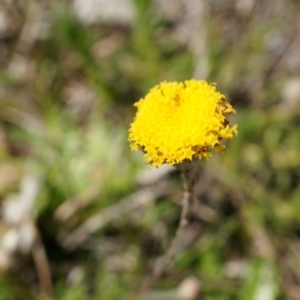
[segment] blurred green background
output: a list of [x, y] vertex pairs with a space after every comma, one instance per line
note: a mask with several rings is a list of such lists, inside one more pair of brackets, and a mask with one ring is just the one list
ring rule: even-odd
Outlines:
[[[300, 299], [300, 130], [300, 2], [295, 0], [239, 0], [229, 1], [171, 0], [74, 0], [70, 1], [30, 0], [16, 1], [2, 0], [0, 6], [0, 300], [50, 299], [69, 300], [102, 299], [187, 300], [200, 299], [223, 300], [232, 299], [251, 300]], [[172, 266], [153, 286], [139, 296], [134, 295], [149, 275], [157, 259], [166, 252], [175, 234], [180, 214], [180, 201], [183, 189], [180, 174], [169, 167], [151, 170], [145, 164], [141, 153], [131, 153], [127, 140], [127, 131], [135, 113], [134, 103], [146, 94], [150, 88], [162, 81], [183, 80], [192, 78], [203, 79], [216, 83], [238, 112], [231, 120], [239, 126], [238, 138], [228, 144], [224, 155], [216, 155], [208, 162], [200, 161], [197, 194], [199, 205]]]

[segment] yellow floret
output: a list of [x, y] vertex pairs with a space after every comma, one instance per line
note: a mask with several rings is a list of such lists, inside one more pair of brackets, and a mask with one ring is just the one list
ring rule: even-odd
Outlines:
[[186, 160], [190, 160], [203, 157], [208, 158], [211, 156], [210, 149], [213, 148], [220, 152], [224, 149], [224, 145], [220, 144], [221, 140], [232, 139], [237, 133], [237, 125], [230, 126], [226, 116], [230, 113], [235, 113], [235, 111], [229, 103], [225, 101], [225, 97], [217, 91], [215, 85], [209, 84], [205, 81], [189, 80], [183, 83], [173, 82], [163, 82], [152, 89], [145, 97], [135, 104], [137, 108], [137, 113], [133, 122], [129, 130], [129, 140], [131, 143], [131, 149], [135, 150], [139, 149], [143, 151], [148, 163], [157, 167], [165, 163], [172, 165], [178, 164]]

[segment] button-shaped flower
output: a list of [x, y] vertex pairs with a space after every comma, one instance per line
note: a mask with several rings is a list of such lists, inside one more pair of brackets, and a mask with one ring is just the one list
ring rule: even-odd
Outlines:
[[224, 95], [217, 91], [214, 84], [209, 84], [205, 81], [189, 80], [184, 82], [163, 82], [155, 87], [142, 99], [135, 104], [137, 111], [135, 118], [129, 130], [129, 139], [132, 150], [142, 150], [147, 160], [147, 163], [157, 167], [165, 163], [175, 165], [187, 160], [200, 159], [203, 157], [207, 159], [211, 156], [211, 149], [214, 148], [221, 153], [225, 147], [221, 142], [223, 140], [231, 140], [237, 133], [237, 125], [230, 126], [227, 115], [236, 112], [229, 103], [225, 101]]

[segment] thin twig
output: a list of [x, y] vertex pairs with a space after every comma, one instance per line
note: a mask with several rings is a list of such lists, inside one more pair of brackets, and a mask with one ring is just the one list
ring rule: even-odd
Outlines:
[[52, 284], [51, 273], [49, 264], [45, 249], [40, 236], [39, 232], [37, 228], [35, 228], [36, 230], [36, 239], [34, 244], [32, 248], [32, 255], [35, 263], [37, 275], [39, 280], [40, 288], [41, 292], [47, 296], [50, 297], [52, 296]]

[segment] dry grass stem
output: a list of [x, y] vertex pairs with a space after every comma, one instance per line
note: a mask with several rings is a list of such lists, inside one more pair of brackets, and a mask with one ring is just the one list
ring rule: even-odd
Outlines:
[[158, 198], [164, 196], [172, 192], [172, 185], [168, 182], [164, 181], [154, 186], [144, 188], [119, 201], [98, 213], [93, 215], [89, 218], [78, 228], [73, 232], [62, 238], [62, 242], [63, 246], [69, 249], [72, 249], [80, 245], [86, 241], [91, 234], [100, 229], [108, 223], [119, 218], [125, 214], [129, 213], [138, 207], [145, 206], [156, 200]]

